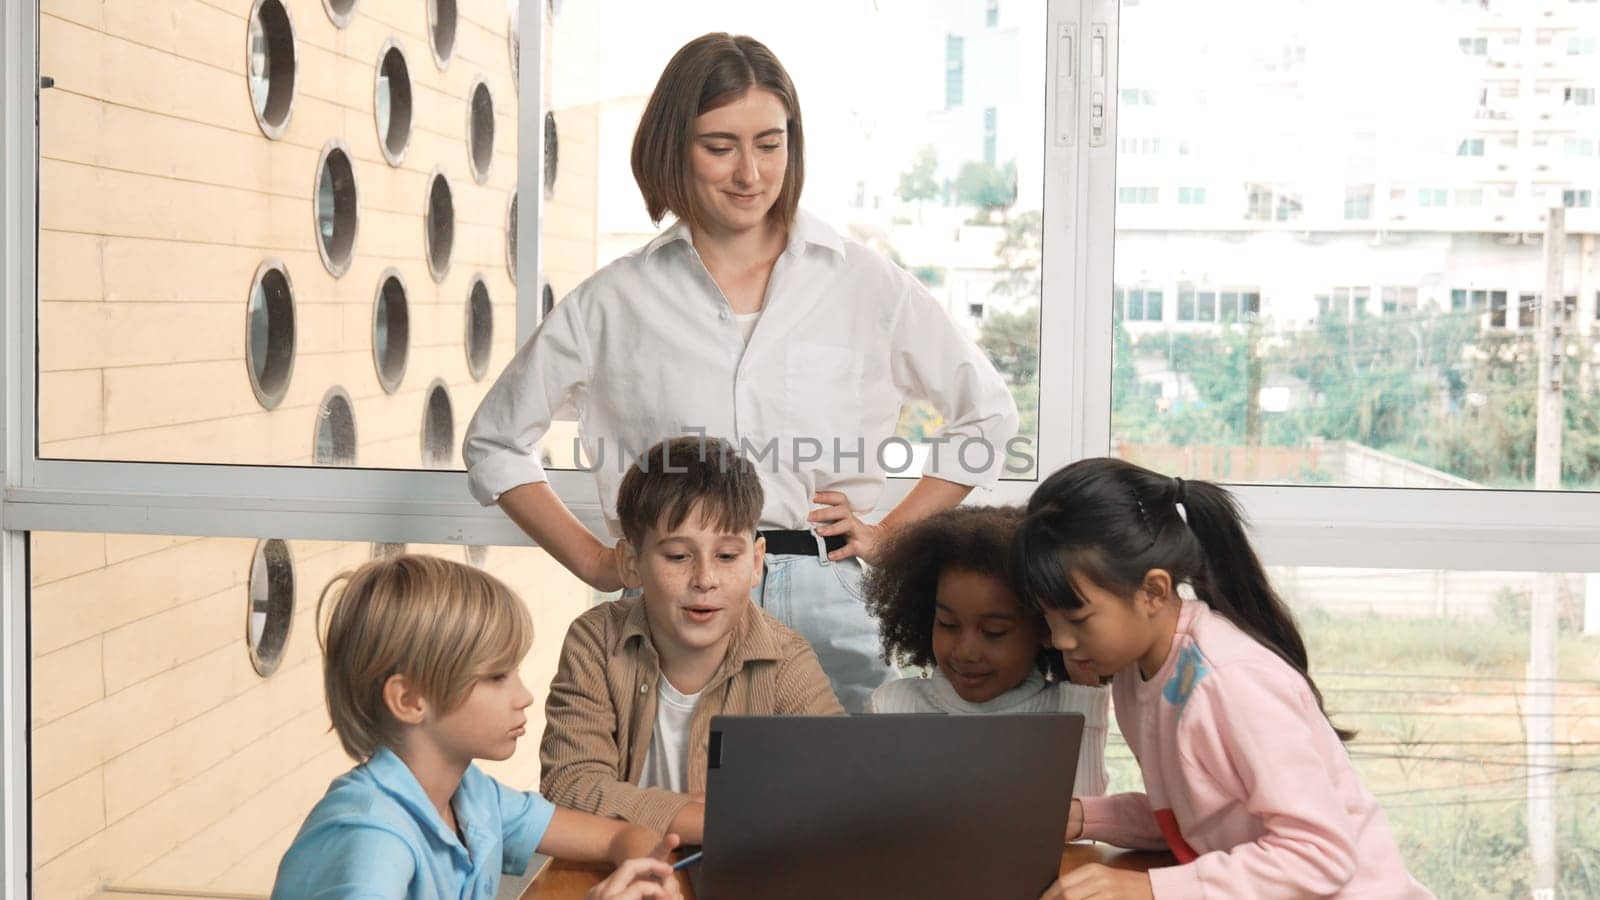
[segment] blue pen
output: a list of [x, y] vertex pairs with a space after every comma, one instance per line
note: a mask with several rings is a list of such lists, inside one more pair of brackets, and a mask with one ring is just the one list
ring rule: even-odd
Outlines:
[[672, 869], [674, 872], [683, 870], [699, 862], [703, 855], [703, 851], [698, 851], [685, 857], [672, 865]]

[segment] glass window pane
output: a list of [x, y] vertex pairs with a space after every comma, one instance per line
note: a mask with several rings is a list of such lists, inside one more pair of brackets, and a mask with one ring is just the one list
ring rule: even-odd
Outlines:
[[[798, 14], [793, 6], [725, 0], [681, 4], [620, 0], [604, 4], [566, 3], [548, 24], [551, 59], [543, 98], [563, 137], [560, 170], [540, 222], [545, 273], [560, 298], [600, 267], [643, 246], [673, 220], [649, 221], [628, 157], [641, 113], [670, 55], [686, 42], [710, 30], [752, 35], [771, 49], [791, 75], [804, 108], [806, 167], [802, 206], [847, 238], [860, 241], [909, 270], [989, 355], [1009, 383], [1021, 415], [1021, 435], [1037, 436], [1040, 273], [1047, 9], [1041, 4], [1000, 4], [996, 14], [986, 0], [909, 0], [885, 4], [830, 0]], [[915, 400], [903, 409], [898, 434], [914, 443], [937, 434], [944, 423], [930, 406]], [[571, 436], [544, 441], [556, 465], [571, 463]], [[843, 54], [860, 63], [847, 73], [838, 66]], [[629, 22], [627, 29], [601, 28], [611, 20]]]
[[[1538, 391], [1537, 307], [1519, 301], [1523, 294], [1544, 293], [1544, 247], [1548, 207], [1566, 204], [1565, 293], [1589, 293], [1600, 280], [1600, 255], [1589, 251], [1596, 225], [1592, 135], [1562, 103], [1589, 99], [1559, 83], [1573, 70], [1567, 37], [1574, 34], [1586, 61], [1591, 34], [1549, 21], [1538, 4], [1422, 4], [1382, 10], [1391, 26], [1376, 37], [1337, 0], [1313, 0], [1288, 7], [1252, 0], [1221, 16], [1202, 3], [1120, 6], [1115, 186], [1114, 282], [1178, 292], [1175, 321], [1159, 327], [1115, 325], [1112, 384], [1112, 452], [1144, 461], [1182, 450], [1179, 474], [1253, 482], [1531, 489], [1538, 482], [1568, 490], [1600, 491], [1600, 327], [1579, 315], [1561, 353], [1563, 415], [1546, 420], [1561, 435], [1560, 470], [1536, 477]], [[1207, 186], [1205, 217], [1185, 208], [1183, 189], [1203, 181]], [[1133, 205], [1145, 188], [1177, 189], [1172, 205]], [[1148, 138], [1189, 149], [1187, 155], [1136, 153]], [[1181, 385], [1183, 403], [1152, 399], [1153, 385]], [[1349, 65], [1352, 45], [1371, 56], [1361, 67]], [[1523, 35], [1514, 51], [1504, 50], [1503, 34]], [[1133, 91], [1149, 91], [1161, 102], [1141, 105]], [[1539, 29], [1556, 34], [1553, 43], [1530, 40]], [[1255, 316], [1245, 312], [1247, 288], [1255, 293]]]
[[[40, 67], [57, 85], [40, 93], [38, 451], [42, 458], [417, 468], [429, 463], [421, 453], [425, 391], [440, 381], [457, 413], [452, 445], [489, 384], [483, 371], [499, 372], [514, 351], [515, 293], [506, 253], [506, 210], [517, 179], [517, 96], [510, 50], [511, 9], [497, 0], [476, 12], [448, 70], [430, 60], [425, 3], [390, 16], [379, 3], [348, 3], [343, 31], [315, 1], [270, 0], [221, 6], [154, 0], [135, 14], [103, 14], [98, 6], [46, 3], [39, 16]], [[347, 453], [319, 453], [319, 410], [330, 391], [345, 395], [359, 444]], [[392, 306], [378, 310], [389, 276], [402, 286], [410, 329], [396, 331]], [[499, 320], [484, 346], [468, 347], [473, 287], [482, 284], [476, 321]], [[448, 187], [449, 204], [434, 203], [428, 176], [437, 170]], [[442, 255], [430, 268], [429, 245]]]
[[314, 618], [318, 595], [333, 575], [379, 556], [410, 551], [480, 566], [517, 589], [533, 614], [536, 640], [520, 671], [534, 698], [526, 734], [510, 760], [478, 765], [516, 788], [537, 789], [544, 703], [569, 621], [596, 602], [593, 591], [532, 548], [437, 546], [38, 532], [30, 536], [31, 760], [31, 836], [33, 896], [50, 899], [98, 897], [101, 890], [200, 896], [267, 896], [279, 861], [305, 816], [333, 778], [354, 766], [329, 729]]

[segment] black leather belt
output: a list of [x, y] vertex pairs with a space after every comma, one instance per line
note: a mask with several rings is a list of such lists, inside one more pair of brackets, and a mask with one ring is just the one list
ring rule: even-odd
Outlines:
[[[819, 556], [816, 535], [809, 531], [799, 530], [764, 530], [758, 532], [761, 537], [765, 538], [767, 554]], [[824, 536], [824, 543], [827, 551], [831, 552], [843, 548], [847, 542], [843, 535]]]

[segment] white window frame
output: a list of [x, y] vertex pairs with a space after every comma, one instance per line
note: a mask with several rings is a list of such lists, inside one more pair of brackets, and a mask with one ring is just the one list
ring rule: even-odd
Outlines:
[[[35, 453], [38, 130], [36, 116], [38, 0], [9, 0], [0, 6], [0, 363], [0, 526], [0, 679], [5, 767], [0, 796], [5, 815], [0, 880], [8, 896], [26, 896], [29, 829], [26, 760], [28, 730], [26, 533], [35, 530], [401, 542], [524, 545], [530, 541], [495, 508], [480, 508], [468, 495], [463, 473], [443, 472], [39, 460]], [[1103, 133], [1091, 138], [1092, 93], [1119, 98], [1117, 0], [1049, 0], [1044, 232], [1038, 469], [1045, 474], [1075, 459], [1107, 453], [1111, 434], [1112, 274], [1116, 213], [1117, 103], [1103, 104]], [[1474, 570], [1600, 571], [1600, 494], [1239, 484], [1233, 488], [1252, 521], [1259, 551], [1272, 564]], [[519, 183], [536, 186], [542, 182], [541, 15], [522, 18], [520, 116]], [[594, 481], [584, 472], [552, 471], [551, 485], [586, 525], [603, 535]], [[522, 198], [517, 253], [519, 272], [540, 272], [537, 224], [543, 199], [537, 189]], [[529, 276], [518, 287], [517, 335], [528, 336], [538, 321], [538, 278]], [[1037, 483], [1007, 480], [975, 501], [1023, 503]], [[1058, 37], [1071, 29], [1074, 79], [1057, 79]], [[1057, 140], [1057, 110], [1075, 109], [1075, 137], [1070, 147]], [[1091, 34], [1103, 37], [1104, 75], [1092, 73]], [[895, 479], [885, 498], [886, 509], [909, 490], [911, 479]], [[1075, 104], [1056, 96], [1061, 84], [1073, 84]]]

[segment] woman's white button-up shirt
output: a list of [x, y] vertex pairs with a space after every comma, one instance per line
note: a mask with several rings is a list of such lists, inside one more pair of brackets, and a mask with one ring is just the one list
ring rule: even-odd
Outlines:
[[674, 224], [644, 247], [596, 272], [561, 301], [501, 374], [469, 424], [463, 451], [473, 495], [486, 506], [511, 487], [547, 480], [536, 445], [554, 420], [577, 416], [583, 447], [594, 475], [608, 527], [617, 535], [615, 495], [629, 464], [655, 442], [689, 433], [725, 438], [752, 461], [765, 487], [762, 527], [805, 529], [814, 491], [841, 490], [859, 514], [877, 508], [889, 473], [903, 474], [906, 446], [893, 437], [906, 399], [925, 398], [944, 420], [943, 441], [928, 453], [921, 473], [972, 486], [989, 486], [999, 477], [1018, 426], [1018, 414], [1008, 387], [987, 358], [913, 276], [801, 210], [771, 275], [763, 313], [747, 345], [725, 298], [696, 254], [686, 224]]

